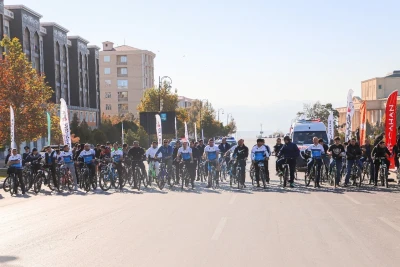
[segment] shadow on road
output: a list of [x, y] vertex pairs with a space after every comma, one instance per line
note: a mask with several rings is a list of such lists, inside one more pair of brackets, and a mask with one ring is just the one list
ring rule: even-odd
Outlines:
[[4, 263], [17, 260], [19, 258], [12, 256], [1, 256], [0, 254], [0, 263]]

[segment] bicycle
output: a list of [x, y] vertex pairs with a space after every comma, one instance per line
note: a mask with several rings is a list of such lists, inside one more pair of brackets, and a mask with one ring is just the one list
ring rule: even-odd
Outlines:
[[25, 186], [25, 191], [27, 192], [31, 189], [32, 185], [33, 175], [32, 166], [30, 162], [27, 162], [24, 167], [22, 173]]
[[254, 164], [251, 164], [250, 171], [249, 170], [250, 174], [250, 177], [252, 181], [252, 185], [254, 186], [256, 182], [255, 179], [255, 169]]
[[363, 163], [362, 174], [360, 178], [360, 188], [361, 186], [365, 180], [365, 178], [368, 182], [368, 184], [371, 184], [372, 179], [371, 178], [373, 177], [370, 177], [371, 171], [371, 163], [369, 159], [368, 159]]
[[152, 159], [149, 159], [148, 172], [148, 185], [151, 186], [153, 182], [157, 180], [156, 164], [156, 160]]
[[225, 157], [221, 152], [221, 156], [219, 157], [220, 167], [221, 165], [220, 178], [221, 182], [222, 182], [226, 181], [227, 171], [227, 166], [225, 158]]
[[80, 168], [80, 186], [84, 191], [85, 189], [86, 193], [90, 191], [92, 179], [91, 178], [90, 170], [86, 162], [84, 162], [82, 168]]
[[18, 181], [17, 175], [16, 173], [16, 169], [11, 167], [8, 172], [9, 172], [8, 177], [5, 179], [9, 179], [9, 191], [11, 195], [11, 196], [19, 194], [18, 193], [18, 188], [20, 185]]
[[233, 187], [233, 184], [237, 184], [237, 188], [240, 189], [244, 187], [244, 182], [242, 185], [241, 177], [243, 172], [245, 172], [246, 171], [241, 169], [239, 161], [246, 161], [246, 159], [239, 159], [241, 160], [236, 160], [236, 164], [235, 173], [234, 175], [231, 175], [230, 184], [231, 187]]
[[47, 171], [43, 167], [43, 163], [40, 163], [40, 167], [35, 176], [34, 177], [33, 181], [34, 193], [37, 194], [40, 192], [42, 186], [44, 179], [45, 181], [48, 175]]
[[313, 163], [311, 170], [309, 174], [305, 176], [305, 185], [308, 186], [310, 185], [312, 179], [314, 182], [315, 187], [316, 185], [316, 178], [318, 171], [318, 169], [317, 158], [314, 158], [314, 161], [313, 158], [309, 158], [308, 160], [313, 160]]
[[140, 190], [142, 181], [146, 189], [148, 186], [148, 178], [144, 177], [144, 175], [142, 172], [141, 168], [139, 166], [139, 162], [141, 161], [135, 161], [137, 160], [131, 162], [136, 166], [130, 170], [134, 172], [130, 174], [129, 175], [130, 182], [128, 183], [135, 185], [135, 183], [139, 192]]
[[180, 161], [180, 164], [182, 164], [181, 173], [180, 172], [181, 178], [181, 190], [183, 190], [185, 185], [187, 187], [189, 186], [189, 182], [191, 182], [192, 186], [192, 189], [194, 189], [194, 179], [190, 177], [190, 173], [188, 167], [187, 169], [187, 164], [191, 164], [190, 163], [189, 161]]
[[[213, 162], [207, 161], [208, 174], [209, 182], [211, 182], [211, 184], [212, 188], [215, 189], [219, 188], [219, 179], [216, 172], [215, 162]], [[210, 180], [211, 178], [211, 181]]]
[[206, 166], [206, 162], [202, 160], [200, 160], [198, 167], [198, 177], [200, 178], [201, 182], [203, 182], [207, 181], [207, 176], [205, 170]]
[[63, 192], [67, 187], [69, 191], [73, 191], [74, 187], [74, 180], [71, 173], [69, 168], [66, 165], [62, 164], [59, 169], [60, 171], [60, 176], [61, 176], [59, 181], [60, 185], [60, 188]]
[[[262, 180], [264, 189], [266, 189], [266, 176], [265, 165], [264, 161], [259, 161], [254, 163], [257, 164], [259, 168], [259, 178]], [[254, 186], [254, 181], [253, 184]]]
[[380, 166], [378, 172], [378, 176], [382, 186], [386, 186], [387, 189], [388, 187], [388, 177], [387, 172], [388, 174], [388, 168], [386, 165], [386, 157], [377, 157], [376, 160], [380, 161]]
[[287, 185], [287, 181], [289, 180], [290, 176], [290, 167], [287, 161], [287, 159], [291, 159], [289, 158], [285, 158], [285, 163], [281, 166], [283, 167], [283, 171], [279, 176], [280, 180], [280, 184], [284, 186], [282, 187], [286, 187]]
[[359, 186], [360, 188], [361, 184], [361, 171], [357, 163], [358, 163], [358, 159], [356, 159], [353, 163], [352, 168], [351, 166], [350, 178], [353, 182], [353, 185]]
[[336, 189], [337, 185], [336, 183], [337, 169], [335, 159], [333, 159], [332, 167], [331, 168], [330, 172], [328, 176], [328, 179], [330, 186], [334, 186]]
[[161, 161], [160, 164], [160, 168], [159, 173], [157, 179], [157, 185], [158, 185], [160, 190], [163, 190], [167, 180], [169, 186], [172, 187], [173, 187], [175, 183], [175, 178], [174, 180], [175, 174], [172, 167], [171, 171], [171, 175], [169, 172], [165, 162]]

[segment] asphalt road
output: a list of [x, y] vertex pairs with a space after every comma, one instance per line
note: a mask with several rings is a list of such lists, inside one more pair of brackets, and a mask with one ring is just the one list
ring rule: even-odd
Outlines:
[[0, 266], [213, 266], [400, 266], [400, 212], [398, 206], [400, 202], [400, 190], [395, 187], [387, 189], [361, 188], [335, 189], [328, 187], [317, 189], [305, 187], [300, 175], [295, 189], [282, 189], [274, 173], [272, 160], [270, 168], [273, 179], [268, 190], [254, 189], [248, 179], [247, 189], [242, 191], [231, 190], [227, 184], [217, 191], [205, 189], [205, 184], [199, 184], [195, 190], [167, 190], [147, 189], [140, 193], [136, 191], [80, 194], [30, 194], [25, 198], [12, 198], [8, 193], [0, 192]]

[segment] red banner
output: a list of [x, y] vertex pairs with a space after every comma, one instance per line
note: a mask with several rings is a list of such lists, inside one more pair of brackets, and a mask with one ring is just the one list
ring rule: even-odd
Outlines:
[[360, 107], [360, 146], [365, 145], [366, 133], [366, 101], [363, 101], [363, 102]]
[[[396, 90], [389, 95], [386, 106], [385, 119], [385, 132], [386, 144], [388, 148], [391, 153], [393, 152], [393, 147], [396, 143], [396, 124], [397, 101], [398, 91]], [[390, 167], [391, 169], [395, 168], [394, 159], [392, 156], [389, 161], [391, 162]]]

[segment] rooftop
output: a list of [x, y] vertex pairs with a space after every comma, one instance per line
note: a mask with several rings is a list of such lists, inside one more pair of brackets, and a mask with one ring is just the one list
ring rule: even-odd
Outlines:
[[21, 9], [38, 17], [38, 18], [42, 18], [43, 16], [35, 11], [23, 5], [5, 5], [5, 8], [10, 10]]
[[68, 36], [68, 39], [77, 39], [87, 44], [89, 43], [89, 41], [79, 36]]
[[42, 21], [41, 26], [48, 27], [54, 27], [59, 29], [65, 32], [66, 33], [70, 32], [69, 31], [69, 30], [54, 22], [43, 22]]
[[113, 49], [116, 51], [136, 51], [141, 50], [127, 45], [121, 45], [123, 46], [118, 46]]
[[94, 48], [92, 49], [100, 50], [100, 47], [99, 47], [95, 45], [88, 45], [89, 50], [90, 49]]

